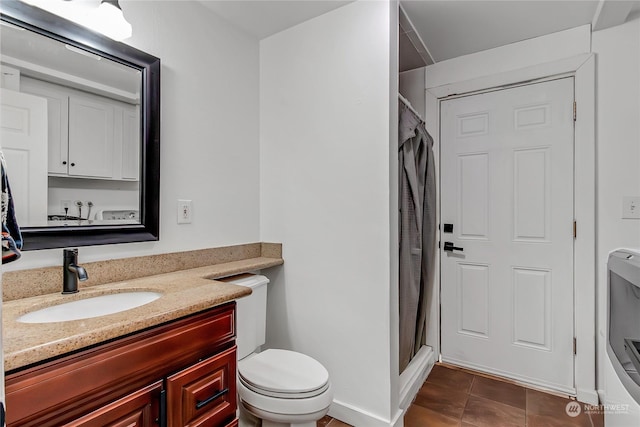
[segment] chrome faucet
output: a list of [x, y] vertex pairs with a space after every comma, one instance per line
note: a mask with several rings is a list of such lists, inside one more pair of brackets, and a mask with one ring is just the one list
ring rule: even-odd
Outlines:
[[88, 279], [88, 275], [85, 269], [77, 264], [78, 249], [63, 249], [63, 289], [62, 294], [70, 294], [78, 292], [78, 280], [85, 281]]

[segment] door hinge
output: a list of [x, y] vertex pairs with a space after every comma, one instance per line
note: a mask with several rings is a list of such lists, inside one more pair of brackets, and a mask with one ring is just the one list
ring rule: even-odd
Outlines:
[[573, 117], [574, 123], [577, 119], [577, 103], [578, 102], [574, 101], [573, 106]]
[[577, 238], [577, 221], [574, 220], [573, 223], [573, 235], [574, 239]]
[[576, 355], [577, 355], [577, 339], [575, 336], [573, 339], [573, 354]]

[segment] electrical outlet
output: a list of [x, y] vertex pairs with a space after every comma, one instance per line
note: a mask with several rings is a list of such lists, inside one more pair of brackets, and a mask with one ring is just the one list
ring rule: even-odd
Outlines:
[[178, 224], [187, 224], [192, 222], [192, 212], [193, 206], [191, 200], [180, 200], [179, 198], [177, 205], [177, 220]]
[[622, 218], [627, 219], [635, 219], [640, 218], [640, 197], [623, 197], [623, 203]]
[[65, 212], [65, 208], [67, 209], [67, 213], [70, 214], [71, 214], [70, 209], [71, 211], [72, 201], [68, 200], [61, 200], [60, 205], [60, 213], [64, 214]]

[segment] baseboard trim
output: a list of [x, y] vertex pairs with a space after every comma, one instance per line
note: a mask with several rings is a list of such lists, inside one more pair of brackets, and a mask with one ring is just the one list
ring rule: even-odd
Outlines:
[[535, 379], [524, 376], [517, 375], [504, 371], [487, 367], [479, 364], [469, 363], [469, 362], [443, 356], [441, 360], [445, 363], [464, 368], [504, 378], [510, 380], [515, 383], [523, 386], [536, 389], [547, 392], [558, 393], [576, 398], [576, 389], [568, 388], [560, 384], [552, 384], [539, 382]]
[[376, 415], [344, 402], [334, 400], [329, 411], [329, 415], [346, 423], [356, 426], [379, 427], [402, 427], [404, 424], [403, 420], [407, 409], [425, 380], [435, 363], [435, 356], [431, 347], [424, 346], [414, 358], [410, 365], [400, 377], [400, 404], [391, 420], [384, 419]]
[[576, 397], [579, 402], [586, 403], [592, 405], [598, 405], [600, 401], [598, 391], [591, 389], [581, 389], [577, 389], [577, 393]]
[[415, 356], [409, 365], [400, 376], [400, 401], [399, 406], [402, 411], [406, 410], [411, 403], [430, 372], [435, 362], [435, 357], [432, 348], [424, 345]]
[[332, 417], [354, 426], [381, 427], [394, 427], [394, 424], [390, 420], [386, 420], [376, 415], [363, 410], [362, 409], [346, 403], [338, 401], [334, 399], [330, 408], [328, 415]]

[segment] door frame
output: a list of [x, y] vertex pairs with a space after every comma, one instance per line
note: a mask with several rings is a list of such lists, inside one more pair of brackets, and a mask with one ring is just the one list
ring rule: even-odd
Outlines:
[[[577, 352], [574, 359], [574, 382], [578, 401], [598, 405], [598, 395], [596, 389], [596, 311], [595, 296], [596, 292], [595, 255], [595, 187], [596, 183], [595, 154], [595, 55], [589, 52], [564, 58], [503, 72], [496, 70], [492, 74], [470, 79], [457, 81], [438, 86], [430, 85], [428, 73], [426, 79], [426, 97], [427, 125], [433, 132], [438, 188], [440, 180], [440, 102], [450, 97], [480, 92], [557, 76], [573, 76], [575, 83], [575, 100], [577, 104], [577, 118], [575, 122], [574, 145], [574, 216], [577, 223], [577, 236], [574, 242], [574, 331], [577, 342]], [[429, 332], [440, 334], [440, 299], [439, 286], [436, 286], [437, 316], [431, 318]], [[436, 283], [440, 283], [440, 251], [437, 251], [436, 276]], [[440, 223], [440, 193], [437, 202], [437, 222]], [[440, 356], [439, 340], [438, 347], [433, 350]], [[457, 62], [452, 68], [461, 66]]]

